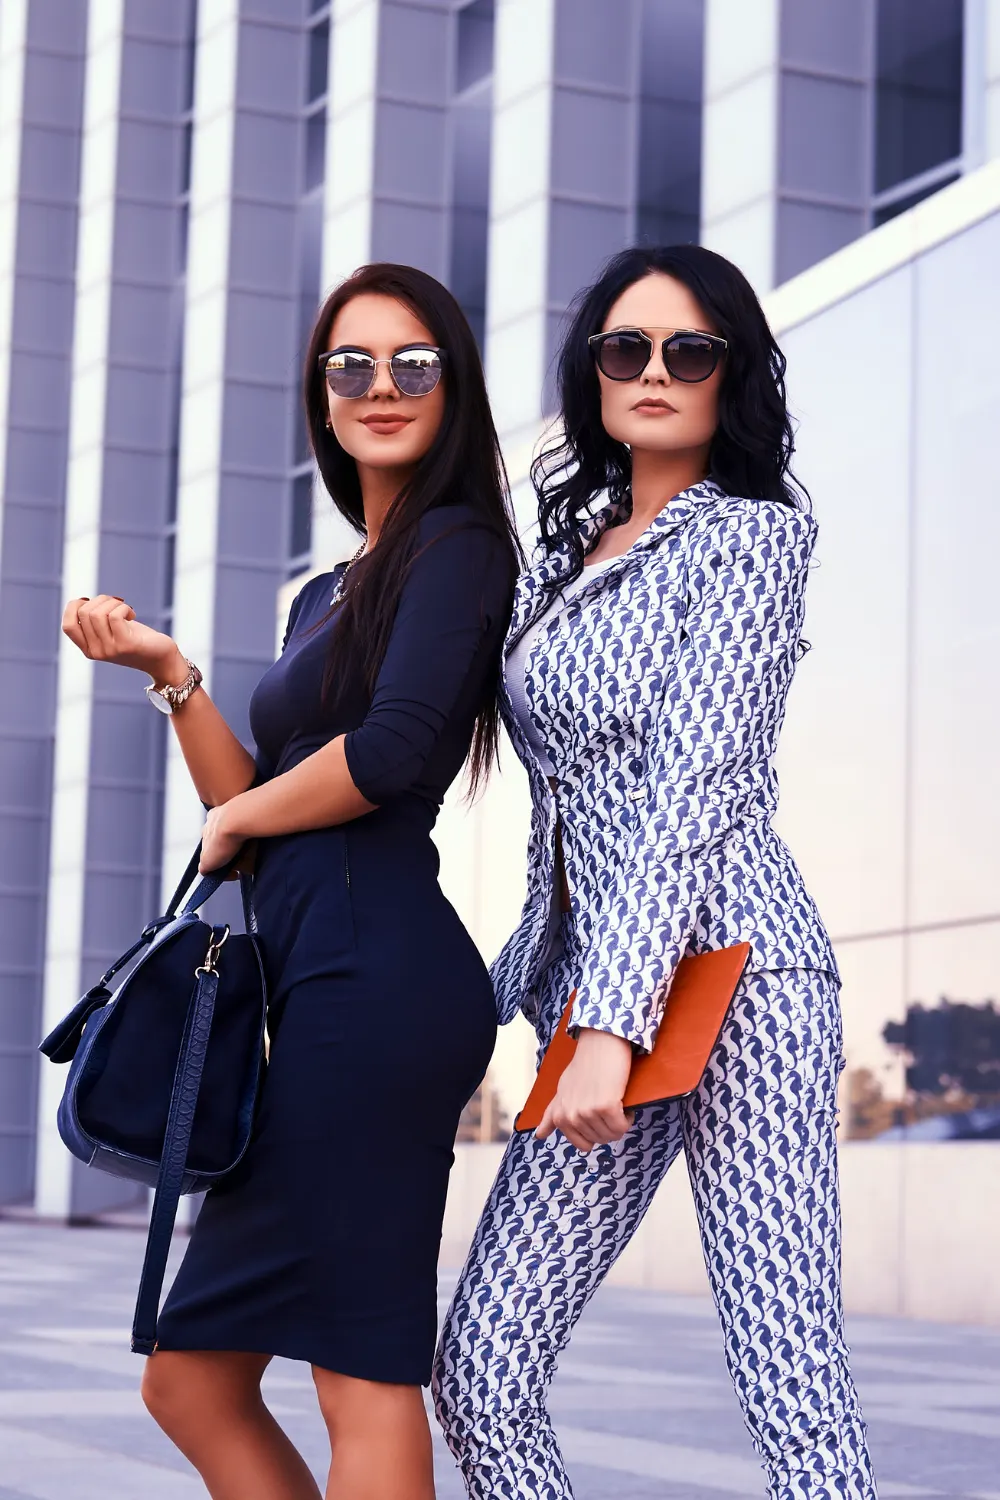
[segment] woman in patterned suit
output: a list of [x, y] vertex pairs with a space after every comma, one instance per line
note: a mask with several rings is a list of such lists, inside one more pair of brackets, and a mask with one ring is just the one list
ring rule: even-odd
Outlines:
[[[492, 969], [503, 1022], [523, 1009], [545, 1047], [574, 988], [578, 1048], [538, 1133], [511, 1138], [443, 1332], [435, 1370], [436, 1410], [474, 1500], [567, 1500], [573, 1493], [545, 1407], [547, 1385], [581, 1311], [633, 1234], [670, 1164], [685, 1154], [731, 1375], [774, 1500], [872, 1500], [876, 1492], [842, 1327], [835, 1126], [841, 1035], [836, 962], [825, 930], [789, 852], [770, 826], [778, 795], [772, 762], [790, 680], [800, 654], [805, 582], [817, 528], [788, 472], [793, 440], [785, 402], [784, 364], [753, 291], [733, 264], [698, 246], [623, 251], [581, 297], [559, 361], [563, 440], [535, 464], [542, 533], [537, 564], [520, 579], [505, 655], [506, 726], [529, 776], [533, 803], [528, 896], [521, 922]], [[680, 957], [748, 940], [753, 956], [698, 1092], [627, 1116], [621, 1102], [632, 1056], [653, 1046], [666, 993]]]

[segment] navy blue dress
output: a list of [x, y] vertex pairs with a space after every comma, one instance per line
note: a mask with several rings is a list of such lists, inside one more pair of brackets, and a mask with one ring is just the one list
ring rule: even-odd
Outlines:
[[506, 545], [466, 506], [440, 506], [424, 516], [375, 692], [368, 694], [356, 663], [338, 661], [325, 699], [322, 680], [334, 622], [311, 633], [328, 609], [338, 572], [310, 579], [292, 605], [283, 653], [253, 693], [251, 719], [262, 776], [281, 774], [345, 731], [347, 760], [355, 785], [377, 810], [345, 824], [261, 841], [254, 880], [254, 903], [269, 981], [271, 1050], [255, 1137], [240, 1169], [207, 1196], [157, 1328], [160, 1349], [252, 1351], [295, 1358], [347, 1375], [385, 1382], [427, 1384], [436, 1333], [436, 1265], [458, 1116], [484, 1076], [495, 1042], [496, 1008], [489, 976], [476, 947], [438, 885], [438, 857], [430, 835], [444, 794], [464, 764], [477, 714], [493, 692], [514, 584]]

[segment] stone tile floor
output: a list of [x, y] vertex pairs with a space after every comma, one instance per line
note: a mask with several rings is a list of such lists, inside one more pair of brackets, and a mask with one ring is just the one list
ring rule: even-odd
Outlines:
[[[0, 1220], [0, 1500], [179, 1500], [204, 1494], [200, 1482], [148, 1418], [137, 1395], [140, 1360], [128, 1352], [127, 1333], [143, 1239], [135, 1230], [103, 1228], [66, 1229]], [[757, 1500], [764, 1495], [762, 1477], [729, 1386], [714, 1312], [704, 1300], [609, 1289], [597, 1296], [562, 1363], [550, 1403], [579, 1500]], [[1000, 1500], [1000, 1331], [859, 1317], [850, 1327], [857, 1377], [868, 1418], [882, 1495], [940, 1500]], [[305, 1369], [277, 1360], [265, 1380], [271, 1406], [320, 1476], [325, 1464], [325, 1439]], [[463, 1491], [449, 1455], [438, 1443], [439, 1500], [461, 1500]]]

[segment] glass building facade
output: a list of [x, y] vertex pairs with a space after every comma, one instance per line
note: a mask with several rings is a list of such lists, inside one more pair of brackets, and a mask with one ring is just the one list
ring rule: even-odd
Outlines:
[[[816, 566], [810, 582], [808, 634], [815, 649], [800, 666], [782, 747], [782, 825], [829, 922], [844, 975], [846, 1068], [843, 1127], [853, 1139], [1000, 1140], [1000, 772], [995, 752], [1000, 726], [994, 681], [1000, 645], [991, 559], [998, 531], [998, 510], [988, 497], [992, 423], [1000, 388], [989, 346], [1000, 334], [1000, 297], [989, 268], [1000, 251], [1000, 182], [973, 221], [781, 330], [793, 405], [800, 419], [799, 465], [822, 525]], [[976, 326], [976, 344], [945, 373], [936, 355], [952, 326]]]
[[[128, 673], [88, 664], [59, 637], [62, 600], [103, 591], [126, 595], [142, 617], [173, 631], [240, 735], [252, 685], [273, 658], [279, 607], [299, 576], [354, 549], [315, 483], [297, 398], [302, 353], [321, 296], [356, 266], [374, 258], [414, 262], [450, 284], [482, 346], [498, 426], [527, 517], [526, 459], [553, 404], [552, 365], [568, 304], [607, 255], [629, 243], [698, 239], [734, 257], [764, 294], [1000, 153], [1000, 0], [312, 0], [2, 0], [0, 7], [0, 988], [0, 1204], [34, 1204], [42, 1213], [80, 1217], [129, 1204], [129, 1187], [71, 1164], [53, 1129], [62, 1072], [38, 1067], [36, 1039], [152, 915], [197, 838], [202, 814], [165, 727]], [[848, 853], [812, 857], [808, 871], [831, 907], [846, 959], [870, 950], [864, 981], [895, 999], [876, 1013], [857, 1001], [850, 1022], [862, 1046], [856, 1092], [891, 1100], [911, 1053], [881, 1033], [919, 999], [984, 1000], [991, 986], [980, 975], [942, 980], [947, 921], [968, 927], [970, 964], [990, 925], [968, 894], [988, 874], [973, 806], [952, 818], [946, 799], [972, 795], [987, 769], [966, 719], [972, 682], [946, 656], [957, 626], [979, 641], [968, 588], [942, 571], [957, 505], [978, 516], [980, 489], [947, 479], [949, 451], [968, 464], [968, 389], [946, 413], [914, 375], [918, 339], [930, 371], [945, 319], [947, 275], [969, 274], [928, 260], [863, 293], [835, 329], [845, 370], [864, 367], [895, 453], [892, 482], [848, 485], [854, 519], [882, 529], [888, 556], [856, 627], [879, 644], [858, 666], [837, 648], [825, 653], [831, 703], [853, 673], [882, 672], [865, 690], [875, 725], [823, 762], [832, 789], [851, 787], [869, 884], [853, 879]], [[523, 786], [509, 768], [471, 818], [449, 805], [441, 824], [447, 881], [487, 953], [495, 949], [519, 902]], [[808, 413], [824, 359], [805, 327], [788, 331], [808, 479], [842, 461]], [[815, 485], [834, 566], [841, 489]], [[874, 476], [890, 448], [859, 422], [855, 447]], [[917, 439], [953, 420], [958, 437], [918, 452]], [[495, 891], [482, 871], [492, 850], [509, 877]], [[893, 369], [876, 380], [871, 328]], [[959, 792], [946, 791], [950, 764], [962, 767]], [[903, 498], [895, 464], [917, 476]], [[523, 1044], [504, 1039], [500, 1071]]]

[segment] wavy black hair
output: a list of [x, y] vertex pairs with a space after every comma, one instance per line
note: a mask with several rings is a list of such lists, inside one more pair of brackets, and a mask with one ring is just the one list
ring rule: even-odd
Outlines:
[[727, 494], [803, 507], [809, 494], [789, 470], [794, 442], [784, 383], [786, 362], [773, 337], [757, 297], [743, 273], [723, 256], [697, 245], [683, 244], [668, 247], [644, 246], [625, 249], [606, 262], [597, 280], [578, 295], [558, 360], [561, 430], [558, 440], [537, 457], [530, 472], [538, 498], [542, 544], [549, 551], [568, 543], [575, 555], [574, 572], [577, 576], [585, 561], [579, 526], [590, 515], [593, 498], [605, 490], [614, 503], [626, 499], [632, 479], [629, 447], [609, 436], [602, 422], [599, 380], [587, 339], [602, 330], [611, 306], [628, 287], [651, 273], [662, 272], [687, 286], [728, 344], [719, 396], [719, 422], [710, 447], [709, 475]]
[[[444, 413], [434, 441], [392, 503], [382, 525], [376, 546], [352, 568], [340, 608], [326, 674], [330, 685], [333, 654], [351, 654], [360, 662], [369, 690], [373, 690], [385, 653], [422, 516], [431, 508], [461, 502], [476, 508], [482, 521], [503, 542], [509, 559], [511, 591], [522, 559], [509, 500], [509, 487], [490, 408], [480, 356], [474, 335], [457, 301], [439, 281], [419, 269], [394, 263], [374, 263], [359, 268], [327, 297], [317, 316], [305, 358], [303, 396], [311, 444], [323, 482], [337, 509], [360, 535], [366, 533], [362, 492], [356, 464], [327, 425], [328, 409], [320, 357], [328, 348], [330, 331], [340, 310], [357, 295], [377, 293], [398, 300], [418, 317], [447, 357], [444, 375]], [[477, 718], [469, 760], [469, 789], [474, 795], [496, 758], [499, 734], [499, 708], [496, 690]], [[317, 629], [333, 616], [331, 608]]]

